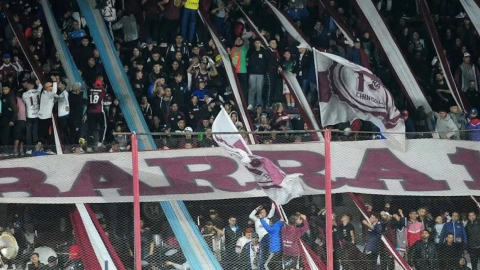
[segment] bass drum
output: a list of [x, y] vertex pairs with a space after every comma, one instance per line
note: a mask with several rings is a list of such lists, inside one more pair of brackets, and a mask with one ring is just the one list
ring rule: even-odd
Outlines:
[[42, 247], [38, 247], [32, 252], [40, 254], [39, 255], [39, 261], [45, 265], [48, 265], [48, 258], [51, 256], [53, 256], [57, 258], [58, 259], [57, 253], [51, 248], [46, 246], [40, 246]]

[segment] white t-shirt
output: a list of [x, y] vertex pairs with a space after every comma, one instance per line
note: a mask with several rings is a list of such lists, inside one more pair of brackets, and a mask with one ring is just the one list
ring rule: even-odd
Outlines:
[[52, 117], [52, 112], [54, 105], [54, 98], [57, 97], [57, 84], [58, 83], [54, 82], [52, 91], [42, 91], [40, 95], [40, 108], [38, 114], [38, 118], [41, 119], [48, 119]]
[[69, 103], [68, 96], [69, 94], [67, 90], [65, 90], [59, 95], [58, 96], [58, 117], [69, 115]]
[[236, 247], [235, 250], [237, 254], [241, 254], [243, 248], [247, 243], [251, 241], [252, 240], [244, 236], [243, 236], [239, 238], [236, 243]]
[[29, 118], [38, 118], [38, 115], [40, 103], [40, 99], [41, 85], [39, 85], [37, 89], [32, 89], [27, 91], [22, 95], [22, 99], [25, 103], [26, 109], [26, 117]]

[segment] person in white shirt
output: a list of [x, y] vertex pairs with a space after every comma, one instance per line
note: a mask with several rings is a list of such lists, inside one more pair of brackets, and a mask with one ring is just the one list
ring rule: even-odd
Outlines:
[[[26, 141], [27, 147], [33, 146], [33, 143], [38, 143], [38, 115], [40, 104], [40, 94], [42, 87], [38, 82], [38, 88], [35, 88], [36, 82], [30, 78], [25, 84], [27, 90], [22, 96], [22, 100], [24, 101], [26, 108]], [[28, 150], [26, 154], [31, 154], [32, 150]]]
[[53, 83], [49, 82], [45, 83], [44, 89], [40, 95], [40, 106], [38, 114], [39, 122], [39, 139], [44, 145], [48, 145], [50, 141], [51, 143], [49, 132], [52, 126], [52, 115], [54, 104], [54, 100], [57, 96], [57, 86], [56, 77], [51, 76]]
[[275, 205], [272, 203], [270, 211], [267, 216], [267, 214], [266, 209], [261, 205], [254, 209], [249, 216], [249, 217], [253, 222], [254, 220], [255, 228], [255, 232], [258, 234], [259, 238], [261, 251], [260, 254], [260, 261], [263, 262], [265, 261], [264, 254], [268, 254], [269, 242], [268, 232], [266, 230], [263, 226], [260, 220], [260, 219], [265, 218], [266, 222], [269, 222], [270, 218], [274, 217], [275, 211]]
[[68, 133], [68, 121], [70, 112], [69, 99], [69, 93], [66, 89], [67, 87], [67, 83], [57, 78], [58, 84], [57, 83], [58, 93], [58, 116], [59, 134], [61, 142], [65, 144], [70, 144]]
[[242, 251], [244, 246], [251, 241], [251, 236], [254, 231], [254, 229], [252, 228], [247, 228], [245, 231], [244, 235], [237, 240], [236, 245], [235, 251], [237, 254], [241, 254]]

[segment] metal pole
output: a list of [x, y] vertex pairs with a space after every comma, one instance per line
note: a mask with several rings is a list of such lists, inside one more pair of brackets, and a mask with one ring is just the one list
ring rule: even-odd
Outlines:
[[332, 202], [332, 197], [331, 174], [331, 153], [330, 149], [331, 135], [331, 130], [326, 128], [325, 133], [325, 198], [326, 220], [326, 241], [327, 263], [327, 270], [334, 270], [333, 247], [333, 234], [332, 230], [333, 226], [332, 217], [333, 217]]
[[137, 135], [135, 132], [131, 134], [132, 153], [133, 185], [134, 213], [134, 256], [135, 270], [142, 270], [141, 259], [141, 237], [140, 214], [140, 200], [139, 196], [140, 192], [139, 183], [139, 173], [138, 150], [138, 142]]

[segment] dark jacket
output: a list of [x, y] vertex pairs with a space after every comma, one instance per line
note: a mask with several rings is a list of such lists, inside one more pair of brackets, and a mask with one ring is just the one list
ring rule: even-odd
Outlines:
[[415, 243], [412, 249], [412, 258], [413, 264], [417, 270], [433, 270], [438, 269], [438, 255], [436, 247], [434, 243], [429, 241], [426, 242], [422, 240]]
[[277, 72], [278, 68], [280, 64], [280, 55], [278, 51], [278, 48], [276, 52], [271, 48], [270, 47], [265, 50], [266, 54], [267, 64], [267, 71], [270, 72]]
[[258, 75], [263, 75], [266, 73], [267, 69], [267, 55], [269, 52], [262, 48], [259, 49], [261, 50], [256, 51], [258, 50], [253, 49], [248, 52], [248, 65], [247, 69], [249, 74]]
[[453, 242], [451, 246], [446, 243], [440, 244], [438, 248], [439, 264], [441, 269], [449, 270], [450, 269], [455, 269], [455, 268], [459, 263], [459, 261], [463, 251], [462, 244]]
[[[310, 52], [307, 50], [304, 54], [301, 60], [300, 59], [300, 53], [298, 56], [298, 72], [297, 76], [302, 76], [300, 77], [306, 78], [307, 77], [309, 73], [309, 69], [312, 67], [311, 63], [313, 60]], [[300, 73], [301, 71], [301, 75]]]
[[[252, 269], [251, 266], [250, 256], [252, 251], [251, 244], [251, 242], [248, 242], [243, 248], [240, 254], [238, 262], [238, 268], [244, 270], [248, 270]], [[262, 248], [258, 248], [258, 254], [257, 254], [259, 262], [259, 265], [262, 265], [262, 261], [259, 259], [263, 257], [262, 251], [263, 253]]]
[[17, 100], [14, 93], [12, 89], [8, 95], [2, 95], [0, 98], [1, 105], [0, 107], [1, 109], [0, 114], [1, 114], [0, 118], [0, 122], [7, 123], [16, 121], [18, 109], [17, 108]]
[[471, 248], [476, 248], [480, 247], [480, 221], [477, 219], [473, 221], [473, 222], [469, 220], [466, 225], [465, 228], [468, 241], [468, 247]]

